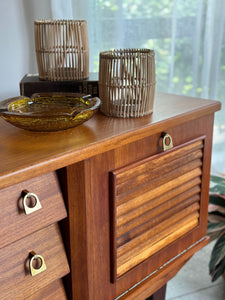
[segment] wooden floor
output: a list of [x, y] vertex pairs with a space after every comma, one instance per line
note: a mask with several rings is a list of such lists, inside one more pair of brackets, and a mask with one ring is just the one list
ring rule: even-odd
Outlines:
[[167, 285], [166, 300], [225, 300], [225, 282], [222, 277], [213, 283], [212, 283], [209, 275], [208, 266], [211, 250], [213, 246], [213, 242], [212, 242], [195, 254], [189, 261], [171, 281]]

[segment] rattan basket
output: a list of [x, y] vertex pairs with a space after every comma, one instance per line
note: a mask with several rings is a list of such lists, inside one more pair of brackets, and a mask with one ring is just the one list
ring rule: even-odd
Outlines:
[[35, 36], [35, 41], [36, 55], [39, 75], [40, 79], [54, 81], [58, 81], [82, 79], [88, 78], [89, 74], [89, 47], [87, 26], [87, 22], [84, 20], [34, 20]]
[[127, 49], [121, 50], [117, 50], [100, 52], [99, 77], [99, 95], [102, 102], [101, 110], [105, 115], [119, 117], [139, 117], [153, 113], [153, 108], [155, 92], [155, 62], [154, 51], [149, 49]]

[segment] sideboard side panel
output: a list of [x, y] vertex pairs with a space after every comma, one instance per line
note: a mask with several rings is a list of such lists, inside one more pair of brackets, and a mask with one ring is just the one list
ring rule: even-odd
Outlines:
[[68, 212], [68, 218], [62, 222], [63, 237], [65, 242], [71, 270], [70, 274], [67, 276], [66, 283], [69, 299], [84, 300], [89, 300], [88, 275], [88, 262], [87, 258], [88, 256], [86, 232], [87, 232], [86, 207], [86, 196], [89, 185], [86, 179], [86, 161], [82, 161], [75, 164], [70, 165], [65, 168], [58, 170], [58, 173], [64, 196], [64, 197]]

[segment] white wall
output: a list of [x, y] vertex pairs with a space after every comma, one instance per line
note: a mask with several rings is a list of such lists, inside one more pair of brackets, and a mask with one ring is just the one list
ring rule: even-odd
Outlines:
[[34, 25], [33, 23], [35, 19], [40, 19], [51, 18], [50, 0], [0, 0], [0, 101], [10, 97], [19, 95], [19, 82], [26, 73], [37, 73], [37, 68], [35, 52], [34, 35]]

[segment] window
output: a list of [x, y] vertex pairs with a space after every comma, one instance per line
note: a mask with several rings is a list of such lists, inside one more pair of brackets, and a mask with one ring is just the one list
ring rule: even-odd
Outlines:
[[[149, 48], [155, 50], [157, 90], [166, 92], [219, 100], [225, 103], [225, 4], [225, 0], [98, 0], [52, 0], [53, 18], [63, 18], [86, 19], [88, 23], [90, 54], [90, 72], [98, 71], [99, 52], [104, 50], [126, 48]], [[225, 107], [221, 111], [216, 113], [212, 163], [212, 171], [219, 171], [225, 173], [225, 158], [223, 149], [225, 145]]]

